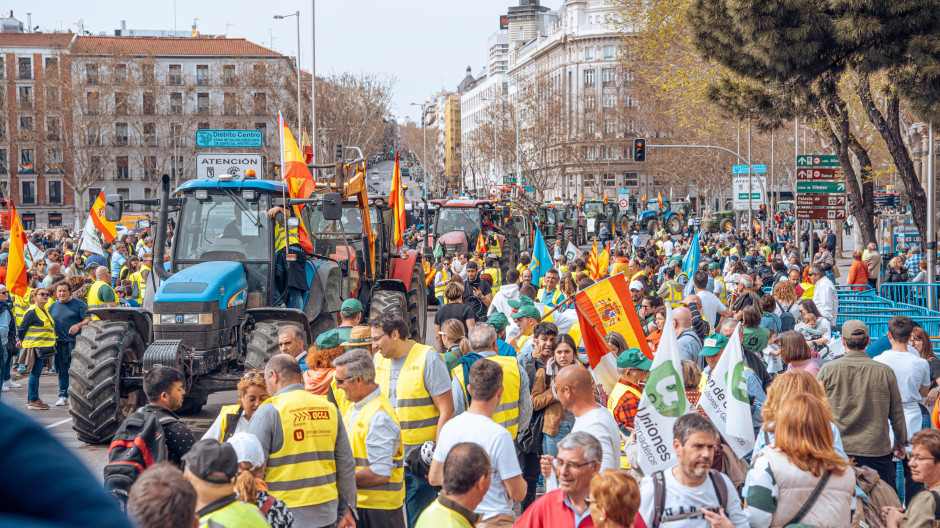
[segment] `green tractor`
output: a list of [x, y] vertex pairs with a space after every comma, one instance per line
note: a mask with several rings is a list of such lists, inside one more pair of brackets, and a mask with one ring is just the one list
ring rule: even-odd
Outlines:
[[599, 236], [601, 223], [606, 224], [610, 238], [615, 237], [617, 230], [617, 222], [619, 214], [619, 208], [616, 201], [612, 200], [605, 204], [602, 200], [587, 200], [583, 202], [581, 214], [585, 239], [580, 243], [585, 243]]
[[735, 212], [731, 210], [713, 212], [710, 219], [707, 223], [708, 230], [713, 233], [720, 232], [732, 232], [735, 228]]

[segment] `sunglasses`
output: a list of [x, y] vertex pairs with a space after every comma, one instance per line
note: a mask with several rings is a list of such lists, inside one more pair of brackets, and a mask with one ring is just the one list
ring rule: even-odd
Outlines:
[[262, 372], [248, 372], [244, 374], [243, 379], [245, 380], [249, 380], [256, 377], [264, 377], [264, 373]]

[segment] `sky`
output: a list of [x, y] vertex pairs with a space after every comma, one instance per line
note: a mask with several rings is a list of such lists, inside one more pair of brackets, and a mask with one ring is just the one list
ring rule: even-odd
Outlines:
[[[345, 71], [389, 74], [396, 79], [392, 114], [419, 121], [420, 109], [410, 103], [419, 103], [441, 89], [454, 90], [470, 66], [474, 74], [478, 74], [488, 61], [487, 39], [498, 27], [499, 15], [505, 13], [508, 6], [517, 4], [516, 0], [408, 0], [401, 2], [374, 0], [317, 0], [317, 73], [321, 76]], [[190, 30], [194, 20], [201, 34], [226, 34], [232, 38], [244, 38], [289, 56], [297, 54], [297, 19], [274, 20], [273, 16], [300, 12], [301, 67], [306, 70], [311, 69], [311, 0], [270, 0], [259, 2], [240, 0], [176, 0], [174, 22], [174, 0], [129, 1], [125, 0], [94, 0], [87, 2], [68, 0], [14, 0], [0, 4], [0, 12], [6, 17], [12, 9], [14, 17], [26, 24], [28, 11], [32, 13], [32, 26], [44, 31], [78, 31], [79, 20], [93, 36], [103, 32], [111, 36], [124, 19], [128, 29], [175, 29]], [[542, 2], [555, 9], [561, 0]]]

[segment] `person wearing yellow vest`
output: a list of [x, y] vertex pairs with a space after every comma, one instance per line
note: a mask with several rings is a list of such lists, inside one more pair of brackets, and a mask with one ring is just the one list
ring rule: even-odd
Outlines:
[[269, 397], [263, 371], [259, 370], [248, 370], [237, 383], [238, 397], [238, 403], [234, 405], [226, 405], [222, 407], [219, 415], [201, 439], [213, 439], [223, 443], [235, 434], [247, 431], [249, 422], [255, 412], [262, 402], [266, 401]]
[[146, 286], [148, 278], [152, 270], [152, 253], [144, 253], [137, 270], [128, 277], [131, 281], [134, 288], [134, 298], [139, 304], [143, 305], [144, 296], [146, 291]]
[[196, 492], [196, 513], [199, 518], [199, 528], [207, 527], [218, 528], [261, 528], [269, 526], [257, 506], [239, 501], [235, 492], [235, 479], [238, 473], [238, 458], [234, 447], [230, 444], [217, 442], [213, 440], [202, 440], [195, 444], [183, 458], [185, 462], [183, 477], [192, 485]]
[[351, 404], [344, 413], [343, 417], [356, 464], [356, 470], [358, 527], [374, 527], [405, 528], [405, 513], [403, 509], [405, 496], [404, 479], [404, 459], [400, 426], [397, 416], [389, 401], [375, 382], [375, 369], [372, 356], [365, 350], [360, 348], [347, 352], [333, 361], [337, 386], [343, 390], [345, 397]]
[[475, 361], [468, 374], [468, 387], [472, 400], [467, 411], [457, 416], [444, 426], [433, 455], [429, 473], [429, 481], [434, 485], [442, 485], [444, 481], [444, 463], [451, 449], [456, 445], [467, 440], [477, 444], [485, 450], [491, 462], [493, 475], [485, 500], [473, 511], [481, 516], [480, 528], [510, 527], [515, 520], [514, 501], [523, 501], [527, 490], [527, 485], [523, 477], [512, 436], [499, 422], [498, 411], [502, 407], [504, 394], [510, 391], [503, 376], [506, 371], [492, 357]]
[[714, 292], [723, 305], [727, 300], [727, 288], [724, 279], [721, 275], [721, 266], [716, 260], [708, 265], [708, 272], [714, 280], [715, 285], [714, 288]]
[[515, 321], [521, 332], [507, 342], [516, 349], [517, 353], [522, 352], [523, 348], [526, 344], [533, 336], [534, 330], [541, 320], [541, 314], [534, 306], [531, 300], [527, 296], [521, 295], [519, 299], [511, 300], [508, 302], [514, 312], [511, 316]]
[[[86, 302], [89, 310], [110, 307], [118, 307], [118, 301], [117, 296], [110, 284], [110, 275], [107, 267], [100, 266], [95, 269], [95, 275], [96, 281], [92, 284], [87, 293]], [[92, 320], [98, 320], [99, 318], [93, 315]]]
[[[607, 406], [623, 432], [632, 432], [643, 388], [650, 370], [652, 363], [638, 348], [629, 348], [620, 354], [616, 361], [620, 378], [608, 397]], [[629, 468], [622, 441], [621, 442], [621, 468]]]
[[558, 271], [553, 268], [545, 272], [544, 281], [544, 287], [539, 289], [537, 293], [537, 301], [549, 307], [552, 307], [565, 300], [565, 294], [557, 287], [559, 280], [559, 276]]
[[523, 429], [527, 426], [532, 414], [531, 390], [528, 376], [521, 370], [516, 357], [497, 356], [497, 334], [495, 328], [488, 323], [481, 323], [471, 328], [468, 336], [473, 352], [477, 357], [464, 357], [451, 372], [455, 415], [459, 415], [469, 408], [473, 399], [467, 384], [468, 374], [474, 363], [480, 359], [487, 358], [499, 365], [502, 370], [502, 382], [503, 390], [499, 405], [493, 417], [493, 421], [507, 429], [515, 440], [519, 429]]
[[531, 255], [527, 252], [523, 251], [520, 255], [519, 259], [519, 263], [516, 267], [516, 270], [520, 273], [520, 277], [523, 272], [529, 269], [531, 262]]
[[[39, 381], [47, 357], [54, 355], [56, 342], [54, 322], [45, 307], [49, 297], [48, 290], [36, 288], [31, 293], [31, 300], [33, 304], [27, 309], [17, 330], [17, 348], [22, 348], [21, 362], [32, 366], [28, 383], [27, 410], [48, 410], [50, 407], [39, 399]], [[39, 354], [52, 349], [52, 354], [45, 354], [40, 359]]]
[[396, 411], [399, 420], [405, 459], [409, 467], [405, 469], [406, 508], [410, 528], [414, 526], [421, 511], [432, 503], [437, 493], [419, 468], [411, 469], [411, 465], [431, 462], [423, 457], [425, 442], [435, 442], [443, 425], [454, 416], [454, 409], [450, 378], [444, 360], [434, 348], [411, 341], [409, 327], [401, 317], [391, 312], [370, 320], [373, 344], [378, 350], [374, 357], [376, 369], [376, 381]]
[[492, 280], [492, 285], [491, 290], [494, 295], [498, 292], [502, 284], [503, 279], [502, 275], [502, 271], [499, 267], [498, 261], [492, 258], [486, 258], [486, 269], [482, 272], [489, 275]]
[[443, 464], [443, 477], [441, 493], [420, 515], [414, 528], [474, 528], [482, 516], [473, 512], [486, 496], [491, 484], [491, 462], [485, 450], [477, 444], [469, 442], [463, 442], [455, 445], [449, 452]]
[[287, 222], [287, 218], [283, 219], [284, 226], [278, 218], [278, 213], [284, 213], [285, 218], [291, 214], [280, 207], [273, 207], [267, 211], [267, 217], [272, 219], [275, 232], [275, 251], [277, 255], [277, 267], [279, 273], [287, 273], [287, 280], [285, 285], [287, 292], [286, 304], [288, 308], [303, 310], [304, 297], [309, 288], [306, 278], [306, 262], [307, 254], [300, 244], [298, 226], [290, 226]]
[[290, 509], [296, 526], [332, 526], [336, 519], [340, 504], [347, 506], [336, 526], [340, 528], [351, 528], [356, 524], [354, 519], [357, 497], [355, 478], [355, 463], [343, 422], [336, 407], [323, 397], [311, 394], [304, 390], [300, 367], [296, 359], [286, 354], [278, 354], [270, 359], [265, 368], [267, 390], [272, 396], [259, 407], [250, 421], [247, 432], [256, 436], [261, 442], [266, 458], [265, 481], [271, 494], [284, 501]]
[[449, 254], [444, 256], [443, 263], [437, 271], [434, 281], [435, 293], [435, 297], [437, 298], [439, 305], [444, 305], [447, 301], [444, 295], [444, 291], [448, 283], [451, 281], [452, 275], [451, 267], [453, 259]]

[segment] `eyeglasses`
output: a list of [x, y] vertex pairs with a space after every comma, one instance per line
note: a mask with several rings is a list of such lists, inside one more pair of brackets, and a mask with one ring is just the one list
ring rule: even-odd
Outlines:
[[912, 461], [917, 461], [918, 463], [926, 461], [936, 461], [936, 459], [932, 457], [925, 457], [917, 455], [913, 455], [910, 457]]
[[8, 295], [9, 293], [8, 291], [4, 290], [5, 291], [0, 291], [0, 294], [3, 294]]
[[36, 296], [39, 297], [49, 297], [49, 294], [47, 293], [37, 293]]
[[334, 376], [334, 380], [335, 380], [337, 386], [341, 385], [346, 382], [355, 378], [355, 376], [349, 376], [345, 378], [342, 378]]
[[561, 471], [567, 470], [578, 469], [582, 468], [593, 463], [589, 461], [581, 463], [567, 462], [556, 457], [551, 461], [556, 470]]
[[382, 337], [387, 336], [390, 334], [384, 333], [380, 335], [381, 336], [371, 338], [371, 342], [373, 343], [377, 343]]
[[255, 377], [264, 377], [264, 373], [262, 372], [246, 372], [243, 377], [244, 380], [249, 380]]

